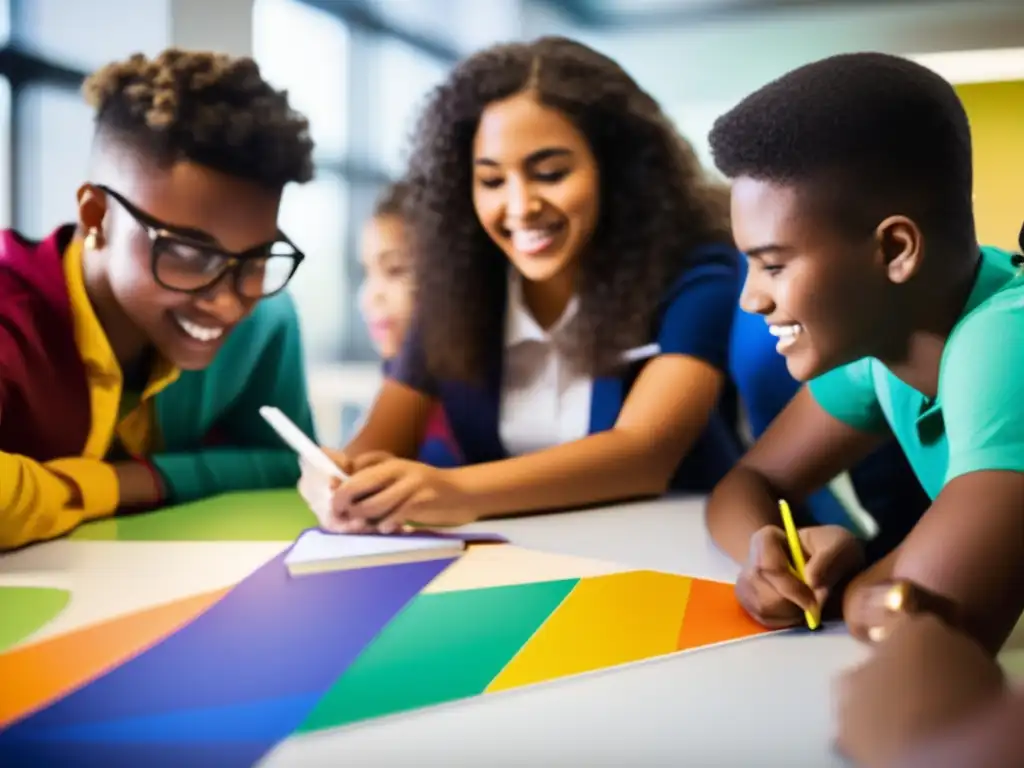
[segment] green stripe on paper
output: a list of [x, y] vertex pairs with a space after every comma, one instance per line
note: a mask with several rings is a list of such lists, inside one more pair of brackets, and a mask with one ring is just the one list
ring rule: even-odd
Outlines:
[[230, 493], [160, 510], [112, 518], [85, 524], [71, 534], [71, 540], [114, 541], [292, 541], [304, 530], [317, 524], [312, 512], [294, 489]]
[[332, 687], [296, 732], [316, 731], [481, 694], [576, 585], [578, 578], [538, 583], [420, 595], [396, 617]]
[[59, 615], [69, 601], [70, 593], [62, 589], [30, 587], [0, 587], [0, 653], [20, 643]]

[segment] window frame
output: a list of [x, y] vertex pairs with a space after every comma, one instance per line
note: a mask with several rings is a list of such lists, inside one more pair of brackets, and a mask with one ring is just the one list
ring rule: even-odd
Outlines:
[[10, 107], [7, 114], [8, 130], [9, 175], [3, 183], [7, 184], [6, 198], [8, 202], [7, 221], [14, 227], [20, 218], [20, 209], [23, 203], [18, 193], [23, 167], [24, 154], [21, 150], [24, 145], [23, 131], [19, 128], [22, 105], [22, 96], [26, 89], [32, 87], [75, 92], [79, 90], [87, 74], [83, 70], [32, 51], [21, 39], [18, 21], [21, 3], [27, 0], [9, 0], [8, 38], [0, 49], [0, 77], [6, 79], [10, 88]]
[[447, 42], [395, 23], [373, 8], [372, 3], [361, 0], [347, 0], [344, 4], [326, 0], [299, 0], [341, 19], [348, 29], [347, 96], [346, 107], [349, 119], [345, 157], [335, 161], [325, 160], [317, 162], [317, 170], [323, 169], [344, 178], [349, 185], [344, 248], [346, 284], [351, 292], [346, 297], [346, 318], [336, 361], [346, 363], [376, 363], [378, 358], [360, 316], [356, 292], [362, 277], [358, 254], [362, 225], [371, 214], [377, 197], [396, 178], [380, 156], [379, 140], [373, 131], [378, 112], [381, 43], [402, 44], [425, 56], [450, 67], [463, 58], [463, 53]]

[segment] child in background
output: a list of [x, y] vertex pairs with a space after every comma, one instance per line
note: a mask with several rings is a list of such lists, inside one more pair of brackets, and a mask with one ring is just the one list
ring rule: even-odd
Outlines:
[[[753, 616], [775, 626], [800, 623], [801, 613], [843, 596], [843, 615], [855, 636], [881, 642], [905, 613], [933, 612], [971, 636], [993, 655], [1004, 643], [1024, 607], [1024, 404], [1019, 376], [1024, 367], [1024, 283], [1009, 252], [977, 244], [973, 213], [971, 137], [967, 117], [953, 88], [932, 71], [902, 58], [875, 53], [837, 56], [799, 68], [755, 92], [717, 120], [709, 138], [717, 166], [732, 180], [733, 234], [751, 264], [740, 303], [766, 319], [795, 379], [808, 382], [711, 495], [706, 516], [712, 537], [743, 566], [736, 595]], [[836, 526], [812, 526], [799, 531], [807, 557], [807, 586], [791, 572], [777, 501], [798, 501], [895, 435], [932, 503], [894, 551], [842, 588], [864, 565], [864, 549], [849, 533]], [[875, 587], [886, 590], [885, 604], [902, 608], [877, 618], [867, 597]]]
[[140, 54], [102, 68], [86, 81], [84, 91], [97, 116], [89, 175], [78, 191], [78, 221], [61, 226], [39, 243], [8, 230], [0, 234], [0, 550], [63, 535], [85, 521], [234, 490], [292, 486], [299, 474], [294, 456], [257, 414], [261, 404], [277, 405], [304, 429], [312, 431], [298, 321], [292, 301], [283, 291], [304, 256], [277, 227], [278, 210], [284, 185], [312, 178], [312, 146], [306, 120], [290, 108], [285, 94], [265, 83], [252, 59], [168, 49], [153, 60]]
[[[706, 491], [734, 464], [739, 447], [719, 408], [725, 383], [730, 330], [739, 292], [739, 257], [729, 238], [726, 201], [655, 101], [617, 63], [581, 44], [561, 38], [543, 38], [531, 43], [494, 46], [460, 63], [433, 95], [417, 128], [408, 177], [412, 190], [405, 212], [416, 255], [418, 309], [401, 351], [363, 427], [335, 460], [353, 476], [333, 490], [332, 508], [321, 524], [343, 530], [397, 530], [406, 522], [448, 526], [494, 515], [563, 509], [660, 494], [667, 489]], [[452, 469], [436, 469], [414, 460], [429, 413], [442, 402], [466, 464]]]
[[[401, 181], [386, 188], [377, 202], [372, 216], [364, 226], [361, 245], [361, 260], [364, 270], [364, 279], [359, 296], [359, 305], [374, 345], [384, 361], [384, 371], [386, 376], [401, 348], [412, 317], [415, 298], [415, 278], [402, 210], [409, 193], [408, 186]], [[459, 464], [458, 453], [442, 405], [438, 403], [427, 420], [418, 460], [435, 467], [451, 467]]]

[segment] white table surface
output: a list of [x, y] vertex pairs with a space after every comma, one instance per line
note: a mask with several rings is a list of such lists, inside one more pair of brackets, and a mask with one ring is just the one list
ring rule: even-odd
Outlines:
[[[287, 740], [264, 759], [261, 768], [340, 765], [363, 766], [692, 766], [702, 768], [774, 766], [818, 768], [845, 764], [831, 750], [830, 679], [842, 668], [863, 659], [864, 650], [841, 629], [817, 633], [779, 634], [500, 694], [493, 694]], [[712, 547], [703, 525], [701, 500], [664, 499], [598, 510], [486, 522], [468, 528], [504, 533], [515, 545], [733, 582], [738, 569]]]
[[[753, 766], [822, 767], [844, 764], [830, 750], [831, 727], [830, 682], [839, 670], [862, 659], [865, 651], [839, 627], [822, 632], [773, 635], [510, 692], [494, 694], [289, 739], [264, 758], [261, 766], [526, 766]], [[40, 585], [69, 588], [74, 596], [65, 611], [32, 639], [36, 640], [150, 605], [233, 584], [286, 547], [288, 542], [101, 542], [61, 540], [0, 557], [0, 585]], [[737, 568], [711, 546], [702, 521], [702, 499], [664, 499], [586, 511], [480, 523], [469, 528], [502, 533], [519, 546], [726, 581], [734, 580]]]

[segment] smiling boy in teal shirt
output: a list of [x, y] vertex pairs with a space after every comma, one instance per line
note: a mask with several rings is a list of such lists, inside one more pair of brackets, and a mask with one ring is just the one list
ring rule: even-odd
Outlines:
[[[970, 634], [994, 654], [1004, 642], [1024, 609], [1024, 283], [1010, 252], [978, 247], [974, 222], [972, 150], [968, 119], [952, 86], [932, 71], [901, 57], [865, 53], [836, 56], [801, 67], [758, 90], [717, 120], [709, 139], [718, 168], [732, 180], [733, 233], [750, 266], [740, 303], [746, 311], [764, 316], [793, 377], [807, 383], [709, 498], [707, 517], [711, 537], [742, 566], [736, 596], [752, 616], [768, 626], [793, 626], [802, 622], [802, 611], [839, 606], [856, 637], [883, 640], [900, 612], [880, 612], [872, 597], [895, 586], [906, 610], [928, 610]], [[777, 507], [779, 499], [798, 501], [880, 445], [887, 435], [895, 435], [932, 502], [897, 548], [863, 573], [863, 545], [838, 526], [812, 526], [799, 531], [807, 557], [807, 585], [792, 574]]]

